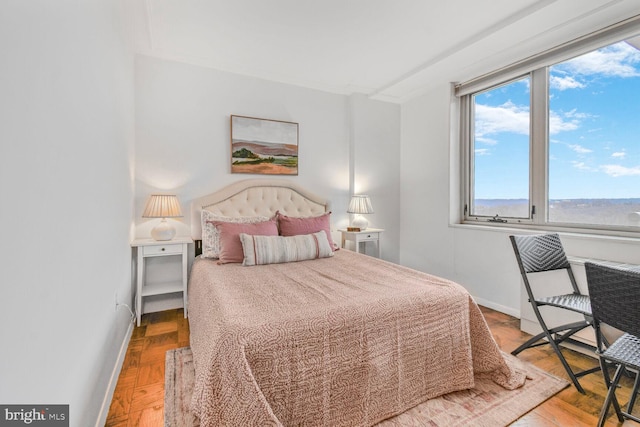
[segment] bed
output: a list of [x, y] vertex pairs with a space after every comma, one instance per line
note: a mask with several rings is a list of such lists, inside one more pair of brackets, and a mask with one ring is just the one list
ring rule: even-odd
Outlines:
[[[524, 384], [525, 375], [508, 365], [492, 337], [478, 307], [465, 289], [456, 283], [395, 264], [343, 249], [316, 259], [248, 266], [235, 262], [222, 264], [215, 259], [196, 257], [189, 279], [189, 322], [196, 377], [192, 407], [202, 426], [370, 426], [397, 415], [431, 398], [454, 391], [471, 388], [478, 376], [488, 376], [505, 388], [514, 389]], [[244, 180], [195, 201], [192, 205], [193, 238], [199, 239], [203, 232], [202, 213], [230, 218], [272, 217], [276, 214], [305, 219], [328, 215], [329, 202], [287, 180]], [[282, 241], [282, 237], [260, 237], [272, 241]], [[244, 232], [243, 243], [250, 237]]]

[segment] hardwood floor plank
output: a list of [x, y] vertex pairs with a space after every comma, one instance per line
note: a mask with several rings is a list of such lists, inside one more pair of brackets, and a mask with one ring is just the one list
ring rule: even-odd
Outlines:
[[137, 370], [137, 374], [136, 387], [138, 387], [159, 383], [164, 385], [165, 366], [164, 364], [154, 363], [149, 363], [139, 366], [141, 367]]
[[129, 421], [129, 414], [114, 419], [107, 419], [106, 423], [105, 424], [106, 427], [128, 427]]
[[146, 408], [143, 410], [132, 413], [127, 427], [156, 427], [164, 425], [164, 409], [160, 406], [153, 406], [155, 407]]
[[135, 369], [139, 366], [141, 353], [141, 350], [131, 348], [130, 351], [128, 350], [125, 356], [123, 363], [122, 370], [125, 371], [131, 369]]
[[572, 425], [574, 419], [578, 418], [589, 425], [595, 426], [597, 424], [598, 416], [589, 412], [585, 412], [583, 407], [577, 407], [568, 402], [561, 399], [550, 399], [537, 407], [535, 413], [558, 426], [565, 426]]
[[124, 389], [129, 388], [134, 388], [136, 384], [136, 381], [138, 373], [138, 368], [130, 368], [121, 370], [116, 387]]
[[179, 327], [178, 322], [174, 321], [169, 322], [165, 322], [147, 325], [147, 329], [145, 335], [145, 336], [149, 336], [160, 335], [172, 332], [177, 332]]
[[130, 413], [141, 411], [145, 409], [157, 407], [163, 407], [164, 401], [164, 383], [156, 384], [158, 383], [135, 387], [133, 394], [130, 407]]
[[141, 364], [147, 365], [152, 364], [164, 364], [165, 362], [166, 351], [171, 349], [181, 347], [176, 343], [172, 346], [168, 346], [156, 348], [152, 348], [145, 350], [141, 356]]
[[167, 350], [175, 347], [178, 341], [178, 331], [166, 333], [159, 335], [152, 335], [146, 336], [143, 347], [143, 351], [154, 350], [160, 350], [162, 349]]
[[510, 425], [513, 427], [559, 427], [559, 424], [556, 423], [545, 417], [537, 411], [532, 411], [527, 414]]
[[120, 388], [116, 387], [112, 400], [109, 413], [107, 419], [108, 421], [113, 420], [119, 420], [129, 415], [131, 407], [131, 403], [133, 396], [134, 391], [134, 387]]

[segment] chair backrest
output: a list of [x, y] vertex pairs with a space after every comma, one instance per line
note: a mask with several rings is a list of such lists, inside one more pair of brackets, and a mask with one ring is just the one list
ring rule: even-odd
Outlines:
[[558, 233], [548, 233], [550, 234], [532, 235], [512, 235], [510, 237], [518, 262], [523, 273], [530, 273], [554, 270], [566, 268], [570, 270], [570, 265], [567, 259]]
[[640, 337], [640, 270], [633, 270], [609, 266], [590, 262], [586, 262], [585, 267], [593, 317], [596, 322], [603, 322], [615, 328], [633, 335]]

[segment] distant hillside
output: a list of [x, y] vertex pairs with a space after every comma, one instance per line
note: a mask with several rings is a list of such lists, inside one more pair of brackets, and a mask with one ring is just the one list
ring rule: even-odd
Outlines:
[[[602, 199], [552, 199], [549, 204], [548, 217], [550, 222], [581, 224], [597, 224], [619, 226], [631, 226], [636, 227], [640, 226], [640, 198]], [[473, 216], [493, 216], [498, 214], [502, 217], [525, 218], [529, 216], [529, 202], [525, 199], [475, 199]]]
[[528, 199], [475, 199], [474, 203], [478, 206], [480, 205], [489, 207], [493, 206], [516, 205], [527, 204], [529, 203]]
[[289, 144], [267, 143], [253, 141], [253, 142], [238, 140], [233, 140], [232, 145], [232, 152], [240, 151], [244, 149], [261, 156], [288, 156], [297, 157], [297, 146]]
[[[584, 205], [609, 205], [632, 204], [636, 204], [640, 203], [640, 198], [603, 199], [588, 199], [582, 198], [580, 199], [551, 199], [550, 204]], [[476, 205], [489, 206], [520, 205], [529, 203], [529, 199], [477, 199], [474, 201]]]

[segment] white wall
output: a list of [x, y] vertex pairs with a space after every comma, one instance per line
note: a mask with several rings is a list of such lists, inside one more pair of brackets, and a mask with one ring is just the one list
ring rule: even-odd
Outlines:
[[[454, 280], [466, 287], [478, 302], [519, 317], [521, 300], [520, 276], [509, 240], [507, 235], [525, 231], [473, 226], [450, 226], [450, 218], [456, 218], [455, 207], [459, 202], [459, 154], [456, 140], [451, 141], [449, 112], [451, 107], [450, 87], [448, 82], [442, 82], [431, 91], [402, 105], [401, 121], [401, 217], [400, 260], [402, 264]], [[561, 233], [563, 244], [568, 254], [572, 256], [593, 258], [632, 263], [640, 263], [640, 244], [638, 239], [608, 238], [604, 237]]]
[[0, 210], [3, 238], [0, 252], [0, 340], [2, 347], [0, 370], [0, 402], [4, 404], [70, 404], [71, 426], [88, 426], [96, 423], [120, 349], [130, 325], [128, 312], [115, 311], [114, 293], [119, 293], [122, 303], [131, 301], [130, 249], [129, 245], [133, 204], [132, 172], [133, 146], [133, 58], [126, 48], [120, 1], [104, 0], [88, 2], [33, 0], [5, 0], [0, 6], [0, 49], [2, 56], [0, 87], [0, 193], [3, 201]]
[[[370, 228], [380, 228], [385, 230], [380, 239], [382, 258], [394, 262], [399, 262], [400, 219], [399, 213], [400, 199], [400, 105], [372, 100], [361, 94], [350, 95], [350, 108], [351, 136], [352, 146], [351, 185], [353, 194], [369, 194], [375, 213], [366, 216]], [[365, 251], [369, 254], [375, 254], [375, 245], [366, 244]]]
[[[230, 174], [230, 114], [299, 122], [299, 176], [279, 177], [291, 180], [331, 200], [333, 228], [347, 227], [349, 219], [346, 212], [349, 200], [351, 144], [357, 144], [359, 152], [365, 148], [375, 154], [386, 153], [390, 167], [381, 170], [379, 161], [369, 163], [370, 157], [363, 153], [364, 163], [356, 157], [357, 173], [370, 176], [371, 189], [382, 194], [381, 184], [387, 182], [398, 189], [399, 125], [399, 109], [397, 105], [363, 99], [355, 102], [355, 122], [351, 117], [350, 97], [228, 73], [206, 68], [137, 55], [136, 62], [136, 181], [135, 209], [136, 233], [138, 237], [147, 237], [156, 221], [140, 218], [148, 195], [156, 191], [173, 192], [179, 196], [185, 216], [176, 223], [179, 235], [190, 235], [189, 207], [192, 200], [238, 180], [260, 177], [262, 175]], [[398, 203], [385, 204], [383, 195], [375, 207], [381, 221], [397, 218]], [[398, 259], [397, 237], [395, 243], [392, 238], [384, 253], [391, 259]], [[378, 130], [378, 135], [370, 139], [365, 130], [369, 125]], [[353, 134], [362, 134], [362, 138], [352, 141]]]

